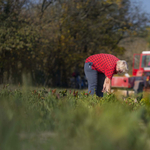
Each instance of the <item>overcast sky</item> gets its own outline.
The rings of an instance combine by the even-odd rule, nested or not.
[[[137,3],[135,4],[140,5],[142,10],[148,13],[150,13],[150,0],[130,0],[133,4]],[[33,0],[37,2],[41,0]]]
[[[143,12],[144,11],[148,13],[150,13],[150,0],[131,0],[132,3],[135,3],[140,5]]]

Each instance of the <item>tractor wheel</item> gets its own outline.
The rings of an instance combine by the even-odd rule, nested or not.
[[[144,84],[143,80],[137,80],[139,81],[135,81],[133,89],[134,89],[135,94],[137,94],[143,92]]]

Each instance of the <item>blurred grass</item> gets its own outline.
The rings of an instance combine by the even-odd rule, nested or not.
[[[28,149],[33,150],[42,150],[40,149],[49,150],[92,150],[90,149],[99,150],[99,149],[106,150],[139,150],[143,149],[146,150],[150,149],[150,120],[149,116],[150,112],[150,98],[149,94],[135,103],[135,97],[119,97],[113,94],[109,95],[105,95],[101,98],[95,96],[90,96],[85,90],[81,91],[74,90],[38,88],[32,87],[30,88],[27,86],[14,88],[10,86],[4,86],[0,92],[0,149],[5,150],[24,150]]]

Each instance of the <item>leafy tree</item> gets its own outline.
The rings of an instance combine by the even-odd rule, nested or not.
[[[3,1],[2,6],[0,17],[1,18],[0,27],[0,47],[1,57],[0,55],[1,63],[1,68],[5,68],[3,70],[7,72],[7,81],[10,77],[13,78],[14,82],[20,82],[21,80],[21,75],[23,71],[27,71],[27,72],[31,71],[34,67],[34,63],[35,53],[36,44],[38,41],[38,33],[37,31],[38,27],[34,26],[32,22],[31,23],[32,16],[28,16],[25,11],[26,10],[25,5],[27,2],[27,0],[22,0],[18,1],[12,0],[13,1],[6,0],[8,1]]]
[[[51,64],[51,66],[58,66],[59,70],[61,70],[63,80],[70,72],[71,68],[77,64],[83,69],[84,61],[86,57],[92,54],[103,52],[106,53],[111,53],[118,56],[123,54],[125,50],[123,47],[118,46],[118,43],[124,38],[126,38],[136,33],[137,36],[141,30],[141,26],[143,30],[143,23],[147,22],[145,16],[137,18],[137,22],[134,22],[133,18],[136,18],[135,14],[131,15],[130,12],[130,1],[121,0],[119,1],[69,1],[60,1],[52,7],[55,8],[55,12],[58,16],[54,19],[55,21],[55,34],[53,38],[57,45],[53,50],[57,56],[53,57],[54,64]],[[58,10],[54,7],[57,6]],[[138,30],[136,29],[138,24]],[[47,11],[48,13],[51,11]]]
[[[59,84],[63,86],[67,86],[68,79],[73,71],[74,67],[78,66],[82,72],[85,59],[90,55],[97,53],[110,53],[121,57],[125,51],[124,47],[119,46],[118,44],[122,39],[133,36],[138,36],[142,33],[146,33],[145,24],[147,21],[145,14],[141,14],[134,10],[135,12],[131,11],[130,6],[130,0],[84,0],[80,1],[76,0],[41,0],[37,3],[27,0],[8,0],[0,1],[1,6],[0,11],[0,58],[1,62],[0,66],[7,72],[8,78],[12,77],[15,82],[21,81],[21,75],[23,71],[31,73],[32,77],[35,82],[39,81],[40,73],[43,80],[40,82],[45,82],[45,85],[52,85],[54,86]],[[17,77],[19,73],[20,78]]]

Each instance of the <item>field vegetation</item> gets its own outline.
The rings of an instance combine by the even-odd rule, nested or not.
[[[28,149],[33,150],[73,150],[77,149],[88,150],[92,149],[97,150],[101,149],[106,150],[134,150],[132,149],[140,150],[142,149],[149,150],[150,146],[150,96],[145,92],[142,98],[138,99],[134,96],[127,97],[119,95],[119,99],[116,94],[105,94],[103,98],[100,98],[95,95],[91,96],[86,90],[79,91],[71,89],[57,89],[25,87],[19,87],[12,89],[11,86],[5,85],[0,92],[0,144],[2,150],[24,150]]]

